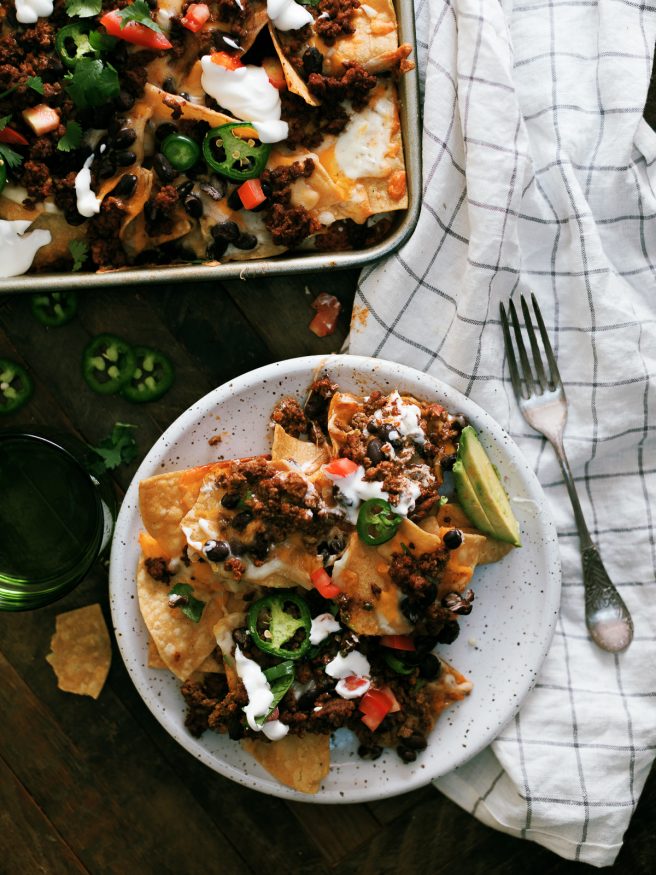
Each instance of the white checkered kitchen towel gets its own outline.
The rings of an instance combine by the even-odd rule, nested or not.
[[[472,397],[507,429],[531,461],[548,497],[558,527],[563,568],[562,608],[552,648],[536,685],[518,715],[491,746],[471,762],[437,782],[439,789],[487,824],[514,835],[532,839],[565,856],[602,866],[614,861],[656,751],[656,548],[654,526],[656,499],[656,136],[642,119],[656,35],[656,4],[629,0],[416,0],[420,67],[425,83],[423,146],[423,205],[416,233],[398,253],[361,275],[349,351],[403,362],[433,374]],[[627,653],[618,657],[597,650],[585,632],[578,540],[570,506],[553,451],[522,420],[512,393],[499,322],[499,302],[526,289],[535,291],[550,332],[571,407],[565,441],[591,534],[635,619],[636,637]]]

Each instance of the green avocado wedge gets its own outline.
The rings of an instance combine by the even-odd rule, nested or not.
[[[454,482],[458,498],[465,513],[476,528],[494,538],[521,547],[519,526],[497,473],[480,443],[476,432],[472,426],[466,426],[461,433],[456,463],[453,468]]]

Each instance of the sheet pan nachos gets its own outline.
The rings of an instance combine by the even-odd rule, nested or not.
[[[140,482],[141,554],[137,571],[138,602],[149,634],[149,666],[171,671],[179,680],[187,708],[186,727],[196,737],[209,730],[225,734],[248,751],[279,781],[302,792],[316,793],[330,766],[330,735],[345,727],[357,735],[360,757],[376,758],[389,746],[408,764],[419,757],[442,710],[470,693],[471,682],[439,656],[439,647],[456,639],[461,618],[471,612],[475,597],[471,586],[475,565],[498,561],[520,541],[514,517],[493,519],[506,498],[498,477],[465,419],[440,405],[393,393],[345,394],[325,374],[313,383],[302,408],[296,399],[284,398],[272,412],[272,443],[269,455],[221,461],[195,468],[158,474]],[[450,477],[456,482],[458,501],[451,492]]]
[[[212,0],[201,4],[182,0],[11,0],[0,5],[0,243],[3,253],[0,278],[30,271],[109,270],[134,265],[217,262],[271,257],[292,249],[331,251],[368,247],[383,238],[391,227],[393,212],[407,207],[406,179],[399,116],[397,77],[412,66],[409,44],[400,45],[393,0]]]

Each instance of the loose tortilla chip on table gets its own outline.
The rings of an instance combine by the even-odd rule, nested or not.
[[[180,608],[170,608],[168,594],[176,582],[185,582],[182,573],[171,580],[170,584],[163,584],[153,579],[146,570],[145,561],[141,556],[137,572],[137,588],[141,612],[148,631],[161,660],[180,680],[185,680],[200,667],[217,645],[212,629],[224,612],[224,593],[220,591],[212,592],[189,581],[194,588],[194,597],[206,602],[199,623],[186,617]]]
[[[244,739],[241,746],[250,754],[274,777],[285,785],[301,792],[312,794],[318,792],[322,780],[328,773],[330,765],[329,735],[307,734],[303,736],[288,735],[276,742],[268,742],[257,739]]]
[[[100,606],[94,604],[82,608],[57,615],[56,620],[56,630],[51,642],[51,651],[46,658],[52,667],[58,680],[58,687],[64,691],[98,698],[106,679],[111,664],[111,646],[109,634]]]

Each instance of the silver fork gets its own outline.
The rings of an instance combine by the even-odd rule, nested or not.
[[[555,450],[572,505],[580,540],[585,594],[585,614],[587,627],[594,642],[603,650],[619,653],[628,647],[633,637],[633,622],[627,607],[609,577],[586,525],[563,444],[563,435],[567,417],[567,401],[556,361],[535,296],[531,295],[533,307],[549,370],[547,375],[527,302],[521,295],[521,306],[533,360],[533,371],[524,342],[514,302],[509,301],[509,311],[521,367],[521,375],[518,367],[505,308],[500,304],[501,319],[513,390],[524,418],[532,428],[545,436]]]

